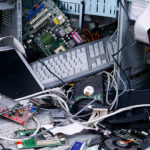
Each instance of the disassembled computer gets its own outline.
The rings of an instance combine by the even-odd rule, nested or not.
[[[3,149],[7,148],[15,150],[29,148],[40,148],[44,150],[47,148],[56,148],[72,150],[107,150],[144,149],[149,148],[150,125],[149,118],[150,112],[149,95],[149,62],[150,46],[135,40],[133,30],[135,22],[148,5],[150,5],[150,0],[75,0],[5,0],[0,0],[0,68],[1,72],[0,77],[0,113],[1,117],[0,124],[0,141]],[[96,133],[88,135],[81,135],[77,134],[72,141],[64,136],[81,132],[81,130],[94,130],[96,129]],[[66,129],[68,125],[73,125],[76,131]],[[17,39],[11,41],[12,36]],[[16,42],[22,43],[22,47]]]

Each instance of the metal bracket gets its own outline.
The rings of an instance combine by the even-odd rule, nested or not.
[[[82,22],[83,14],[92,15],[108,17],[112,18],[116,18],[118,9],[117,2],[117,0],[75,0],[77,1],[71,0],[56,0],[56,3],[58,6],[64,13],[74,15],[79,15],[79,27],[81,30],[82,26]]]
[[[17,35],[17,39],[21,42],[22,42],[22,0],[17,0],[17,7],[16,5],[17,11],[17,33],[18,31]]]
[[[12,2],[11,4],[8,0],[7,2],[0,2],[0,10],[4,10],[13,9],[15,8],[15,4]]]
[[[107,17],[116,18],[118,8],[117,1],[118,0],[86,0],[82,1],[84,2],[84,14],[91,15],[102,16]],[[65,13],[75,15],[80,15],[80,10],[81,0],[75,0],[77,1],[71,0],[56,0],[56,2],[60,9]]]

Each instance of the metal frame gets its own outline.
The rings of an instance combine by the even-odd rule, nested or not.
[[[79,27],[81,30],[82,24],[82,19],[84,14],[89,15],[103,16],[104,17],[116,18],[117,14],[118,7],[117,4],[117,0],[75,0],[77,1],[71,0],[56,0],[56,2],[59,7],[64,13],[74,15],[78,15],[79,17]]]
[[[22,0],[17,0],[17,8],[16,6],[17,10],[17,38],[21,43],[22,41]]]
[[[13,4],[13,0],[11,3],[8,1],[4,2],[0,2],[0,10],[14,9],[15,7],[14,2]]]
[[[131,88],[136,89],[143,88],[145,85],[149,80],[149,72],[142,74],[134,79],[131,79],[130,76],[133,76],[147,69],[147,65],[145,65],[144,56],[144,51],[145,45],[141,43],[137,42],[133,43],[132,43],[122,50],[119,54],[117,59],[119,63],[120,64],[121,64],[123,70],[124,70],[128,77],[131,85]],[[126,45],[133,37],[134,36],[130,33],[129,28],[130,24],[129,23],[128,18],[123,8],[120,6],[119,14],[118,19],[118,49],[120,49]],[[125,1],[127,0],[122,0],[122,2],[124,6],[128,11],[129,9],[129,2]],[[119,68],[117,68],[122,76],[127,86],[127,81],[123,74],[121,72]],[[118,78],[118,83],[120,83],[119,79]],[[120,86],[121,88],[121,84],[119,84]]]
[[[1,36],[11,36],[9,35],[16,37],[21,43],[22,41],[22,0],[17,0],[13,1],[13,7],[10,8],[12,9],[6,9],[6,6],[5,9],[1,10],[2,12],[2,19],[0,31]],[[1,1],[0,4],[1,6]]]
[[[118,7],[117,4],[117,0],[75,0],[77,1],[71,0],[57,0],[56,2],[61,9],[66,13],[74,15],[80,15],[80,6],[83,2],[84,6],[84,12],[82,13],[89,15],[103,16],[106,17],[116,18],[117,14]]]

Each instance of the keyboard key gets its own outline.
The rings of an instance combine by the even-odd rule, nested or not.
[[[84,71],[90,70],[89,69],[88,65],[83,64],[81,67],[81,70]]]
[[[99,42],[100,51],[101,55],[105,54],[104,45],[103,47],[103,42]]]
[[[80,72],[80,68],[75,68],[75,72],[76,74]]]
[[[99,66],[103,63],[101,63],[101,59],[99,58],[96,59],[97,65],[98,66]]]
[[[59,58],[60,61],[64,59],[63,55],[60,55]]]
[[[103,59],[102,62],[103,65],[107,63],[106,59]]]
[[[95,68],[97,66],[96,63],[93,63],[92,66],[92,68]]]
[[[111,44],[109,42],[107,45],[107,49],[112,55],[113,53],[113,49]]]
[[[58,57],[54,57],[54,60],[57,64],[58,59],[59,61]]]
[[[69,53],[66,53],[66,56],[69,58],[71,58],[71,53],[67,52]]]
[[[38,68],[42,67],[42,64],[41,63],[37,63],[37,67],[40,67]]]
[[[81,53],[80,49],[77,49],[76,51],[77,55]]]
[[[101,41],[100,40],[99,45],[100,48],[103,47],[103,42]]]
[[[82,53],[86,53],[86,51],[85,47],[82,47],[81,49]]]
[[[98,44],[96,42],[94,45],[95,52],[95,56],[99,56],[100,52],[99,51]]]
[[[92,45],[90,45],[89,48],[90,57],[92,58],[96,55],[94,53],[94,49]]]
[[[113,42],[112,42],[114,53],[118,52],[117,51],[117,42],[115,41]]]
[[[72,58],[75,57],[76,57],[76,52],[74,51],[71,52]]]

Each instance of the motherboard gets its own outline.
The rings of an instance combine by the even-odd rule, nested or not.
[[[43,0],[45,1],[41,1],[37,4],[30,10],[26,12],[23,18],[23,26],[24,24],[23,31],[23,41],[25,48],[31,50],[29,49],[37,50],[41,52],[46,56],[52,55],[61,52],[59,51],[64,51],[79,44],[83,43],[83,40],[79,33],[73,29],[68,19],[56,5],[52,0]]]

